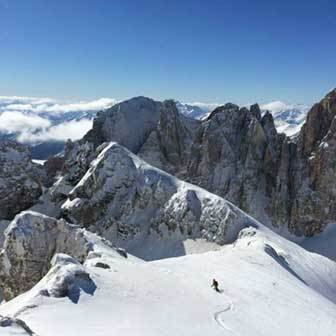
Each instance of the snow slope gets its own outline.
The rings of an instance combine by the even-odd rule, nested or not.
[[[181,335],[246,335],[253,336],[314,335],[333,336],[336,326],[336,264],[328,259],[306,251],[297,245],[284,239],[260,225],[259,229],[253,228],[244,228],[235,244],[228,245],[216,251],[151,262],[146,262],[130,257],[126,259],[101,244],[83,266],[96,287],[94,291],[81,289],[77,304],[67,297],[49,297],[40,294],[41,289],[58,285],[53,280],[56,275],[61,283],[64,276],[64,268],[60,268],[59,272],[53,268],[33,289],[9,302],[0,306],[0,315],[7,315],[22,319],[37,335],[54,336],[93,335],[97,336],[130,335],[162,336]],[[214,276],[219,282],[222,293],[217,293],[209,287]],[[97,267],[98,262],[104,264],[106,268]],[[64,257],[60,260],[68,260]]]
[[[73,189],[68,193],[68,197],[62,206],[63,214],[68,220],[103,236],[113,243],[126,249],[131,253],[148,260],[178,256],[186,254],[186,249],[194,251],[192,239],[207,239],[211,248],[215,243],[221,245],[233,242],[242,228],[254,224],[254,220],[232,204],[224,199],[201,188],[178,179],[173,176],[150,165],[117,143],[111,142],[103,148],[86,173]],[[183,242],[189,238],[188,246]]]

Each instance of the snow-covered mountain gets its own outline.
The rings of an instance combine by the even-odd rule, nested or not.
[[[206,118],[210,113],[212,109],[216,107],[216,104],[212,104],[211,106],[204,104],[200,105],[202,106],[188,104],[186,103],[182,103],[178,101],[176,101],[176,106],[180,113],[188,117],[201,120],[202,119]]]
[[[0,148],[0,202],[4,211],[0,212],[0,302],[0,335],[52,336],[81,334],[85,336],[144,335],[242,335],[257,336],[276,335],[334,335],[336,326],[335,169],[336,89],[329,93],[311,109],[298,137],[290,138],[277,132],[272,114],[261,110],[257,103],[248,108],[229,103],[217,108],[203,121],[181,115],[173,100],[161,102],[145,97],[135,97],[98,113],[89,132],[79,141],[67,141],[63,157],[54,157],[41,166],[32,163],[28,147],[12,142],[2,142]],[[299,114],[292,112],[283,118],[298,120]],[[214,278],[219,282],[219,291],[210,288]]]
[[[279,133],[284,133],[288,136],[292,136],[298,133],[302,126],[305,121],[307,114],[311,106],[302,104],[287,104],[283,102],[279,101],[275,101],[267,104],[261,105],[262,112],[270,111],[273,116],[275,125]],[[212,110],[221,105],[222,104],[207,104],[201,103],[187,104],[179,102],[176,102],[176,105],[180,113],[184,114],[185,116],[190,117],[201,120],[206,118],[210,114]]]
[[[108,98],[102,98],[92,101],[66,102],[48,98],[15,97],[0,96],[0,140],[17,140],[24,144],[28,144],[32,146],[32,154],[34,159],[45,159],[62,151],[64,147],[64,144],[67,139],[76,140],[81,138],[92,126],[92,121],[96,115],[97,111],[103,110],[113,105],[118,101]],[[304,121],[309,108],[307,105],[290,105],[277,101],[262,106],[262,110],[270,110],[274,117],[276,127],[279,132],[283,132],[290,136],[298,132]],[[190,103],[183,103],[176,101],[176,105],[180,113],[188,117],[200,120],[205,118],[220,104],[216,103],[204,103],[200,102]]]
[[[280,101],[277,101],[262,105],[261,108],[264,111],[268,110],[272,113],[277,131],[280,133],[284,133],[289,136],[293,136],[299,132],[306,119],[307,114],[311,106],[302,104],[287,104]]]

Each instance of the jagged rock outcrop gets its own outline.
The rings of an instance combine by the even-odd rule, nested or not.
[[[182,240],[189,238],[198,238],[202,237],[220,244],[228,243],[233,241],[242,227],[254,224],[253,220],[246,216],[231,204],[219,197],[194,186],[181,181],[170,175],[147,164],[123,147],[115,143],[111,143],[103,149],[86,174],[69,194],[69,198],[62,206],[64,217],[68,220],[81,225],[107,238],[112,242],[119,246],[131,248],[133,244],[149,237]]]
[[[66,177],[70,184],[76,184],[86,172],[90,165],[90,163],[95,157],[95,147],[92,142],[82,141],[73,142],[70,140],[68,140],[65,147],[65,154],[63,167],[63,171]]]
[[[65,160],[64,157],[58,156],[53,156],[48,159],[43,165],[44,169],[46,173],[48,186],[49,187],[53,184],[56,176],[60,174],[63,170],[64,168],[64,164]]]
[[[101,112],[94,122],[93,130],[80,142],[73,144],[75,150],[69,150],[68,157],[73,157],[71,166],[75,169],[78,149],[88,148],[84,163],[76,174],[72,172],[64,177],[70,184],[63,197],[75,186],[84,175],[90,162],[102,151],[102,142],[108,140],[119,142],[150,164],[227,199],[262,222],[271,224],[278,227],[286,227],[292,232],[298,235],[307,235],[322,229],[323,225],[335,219],[334,173],[333,147],[335,106],[335,90],[309,111],[307,121],[298,137],[293,139],[277,133],[272,116],[268,111],[262,116],[259,106],[255,104],[248,109],[230,103],[217,108],[203,121],[189,119],[179,113],[173,101],[155,102],[142,96],[116,105],[107,112]],[[133,117],[137,122],[127,122]]]
[[[309,157],[311,154],[320,144],[329,131],[336,114],[336,89],[326,95],[326,97],[312,107],[307,116],[307,119],[301,130],[300,134],[299,145],[299,151],[302,156]]]
[[[23,210],[28,208],[34,204],[42,193],[42,186],[45,180],[45,175],[41,167],[35,164],[31,160],[31,152],[28,147],[11,141],[4,142],[0,142],[0,219],[11,220],[18,213]]]
[[[96,286],[90,277],[84,266],[76,259],[64,253],[59,253],[54,255],[50,264],[51,268],[46,275],[38,285],[39,293],[44,296],[59,298],[63,297],[67,297],[76,304],[78,302],[80,295],[80,291],[84,288],[85,292],[92,295],[96,289]]]
[[[6,230],[4,246],[0,253],[0,285],[5,299],[11,298],[29,289],[34,285],[46,274],[49,269],[51,260],[56,253],[66,253],[80,261],[83,262],[88,254],[92,249],[92,245],[87,239],[83,231],[77,226],[66,223],[64,219],[59,220],[36,213],[28,211],[17,215]]]
[[[73,142],[70,140],[68,140],[65,147],[65,155],[63,161],[62,168],[62,174],[56,182],[49,188],[48,192],[45,196],[48,200],[57,203],[61,203],[66,199],[68,194],[83,176],[89,168],[91,161],[96,157],[97,153],[94,144],[86,141],[81,141]]]
[[[283,135],[277,134],[271,114],[267,112],[262,118],[260,109],[257,104],[253,105],[250,110],[233,104],[227,104],[217,108],[203,122],[185,117],[179,113],[174,102],[169,100],[155,105],[156,113],[152,108],[154,103],[150,100],[149,107],[143,104],[149,100],[139,97],[114,106],[109,112],[103,112],[95,119],[93,129],[77,146],[92,146],[97,147],[101,141],[110,140],[120,142],[148,163],[202,187],[227,199],[264,222],[272,222],[277,225],[287,224],[290,210],[289,204],[289,170],[288,166],[289,158],[289,140]],[[123,122],[137,113],[144,113],[146,117],[139,117],[136,127],[141,129],[133,133],[128,126],[124,130]],[[150,127],[142,121],[147,119],[149,112],[157,116],[157,123],[152,122]],[[133,140],[121,138],[126,132]],[[98,134],[105,134],[104,138],[99,138]],[[281,171],[281,179],[278,178],[278,171]],[[83,175],[84,168],[78,176]],[[92,139],[96,133],[96,141]],[[132,145],[134,140],[138,146]],[[73,157],[77,157],[75,149]],[[127,112],[127,118],[122,116]]]
[[[147,137],[142,137],[143,142],[141,146],[135,150],[131,145],[125,146],[150,164],[200,186],[229,200],[258,219],[280,225],[288,221],[290,208],[287,206],[278,211],[282,218],[278,216],[273,217],[274,208],[281,203],[288,204],[288,193],[283,192],[287,188],[288,172],[284,168],[283,156],[288,154],[288,141],[286,137],[277,134],[271,114],[267,112],[262,118],[260,109],[257,104],[253,105],[250,110],[233,104],[227,104],[217,108],[203,122],[184,117],[179,113],[174,102],[168,100],[158,105],[158,111],[154,114],[159,116],[157,123]],[[123,128],[122,123],[114,116],[120,110],[124,110],[132,102],[129,113],[140,110],[133,107],[138,103],[142,107],[142,98],[135,98],[130,101],[126,101],[122,109],[115,105],[112,109],[114,114],[101,112],[104,118],[100,117],[95,120],[93,129],[95,133],[104,133],[108,127],[110,136],[103,139],[118,141],[120,131],[114,134],[114,128]],[[278,185],[277,170],[281,166],[282,172],[282,185]],[[89,141],[93,130],[84,138]],[[138,128],[144,127],[139,117]],[[135,138],[140,139],[136,134]]]
[[[173,100],[167,100],[163,102],[158,102],[145,97],[136,97],[116,105],[105,111],[100,112],[94,120],[93,127],[80,143],[82,144],[87,143],[92,144],[96,147],[105,142],[115,141],[141,157],[147,162],[167,171],[171,173],[177,173],[185,168],[189,155],[195,132],[201,122],[194,119],[186,117],[179,113],[176,104]],[[67,149],[72,149],[68,145]]]
[[[291,224],[293,228],[301,228],[306,235],[311,235],[322,230],[328,223],[335,223],[336,219],[336,141],[336,90],[333,90],[323,99],[319,103],[314,105],[308,114],[306,123],[303,126],[299,136],[297,148],[297,161],[294,173],[295,178],[294,183],[295,192],[292,203],[291,212]]]
[[[159,168],[174,174],[179,175],[183,172],[187,165],[196,131],[200,124],[198,120],[187,118],[180,114],[173,100],[167,100],[162,103],[159,111],[160,116],[157,124],[139,150],[135,153],[149,164],[152,164]]]
[[[194,143],[195,151],[189,160],[188,177],[193,183],[199,184],[206,189],[224,197],[264,223],[271,223],[276,226],[287,225],[290,211],[287,204],[289,200],[289,163],[291,156],[289,139],[283,134],[277,134],[272,115],[268,112],[261,118],[260,108],[257,104],[253,105],[250,110],[246,108],[241,108],[233,104],[226,104],[225,106],[217,108],[202,125],[199,130],[200,135]]]
[[[94,120],[93,127],[84,138],[85,141],[92,142],[97,146],[104,142],[115,141],[126,147],[133,152],[137,152],[143,144],[152,130],[156,128],[160,115],[159,111],[162,103],[145,97],[136,97],[129,100],[125,101],[113,106],[105,111],[99,112]]]

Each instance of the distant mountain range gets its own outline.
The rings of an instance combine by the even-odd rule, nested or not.
[[[302,104],[287,104],[283,102],[279,101],[275,101],[267,104],[261,105],[262,112],[270,111],[272,113],[277,131],[280,133],[284,133],[288,136],[292,136],[298,133],[302,126],[306,118],[306,116],[311,106]],[[207,117],[214,108],[223,104],[205,104],[199,103],[191,104],[187,104],[179,102],[175,102],[180,113],[184,114],[186,116],[194,118],[201,120]]]
[[[45,159],[62,151],[64,147],[64,144],[67,139],[75,140],[79,139],[91,128],[93,119],[96,115],[97,111],[103,110],[113,105],[118,101],[108,98],[101,98],[97,100],[90,101],[70,102],[60,102],[53,99],[45,98],[17,97],[10,97],[0,96],[0,140],[17,140],[22,143],[32,145],[33,159]],[[290,136],[296,134],[300,129],[305,120],[309,106],[300,104],[294,105],[286,104],[280,101],[276,101],[261,106],[262,111],[269,110],[273,115],[276,127],[279,132],[283,132]],[[183,103],[176,100],[176,105],[180,113],[188,117],[200,120],[205,118],[217,107],[224,104],[214,103]]]
[[[276,101],[268,104],[262,105],[261,107],[264,112],[267,110],[271,112],[273,116],[276,128],[279,133],[284,133],[288,136],[293,136],[299,132],[306,119],[307,114],[312,106],[301,104],[287,104],[280,101]]]

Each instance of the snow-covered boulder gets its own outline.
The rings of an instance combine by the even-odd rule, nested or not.
[[[7,141],[5,142],[0,142],[0,220],[4,219],[11,220],[19,212],[30,207],[35,203],[42,192],[42,184],[45,177],[42,168],[35,164],[31,160],[31,152],[28,147],[11,141]]]
[[[80,295],[80,291],[82,290],[89,294],[93,294],[96,288],[96,286],[90,277],[84,266],[77,260],[65,254],[60,253],[55,255],[51,261],[51,268],[39,285],[39,292],[45,296],[58,298],[67,297],[75,303],[77,303]]]
[[[56,252],[66,253],[83,263],[88,254],[92,249],[92,245],[87,239],[82,229],[70,224],[66,223],[63,219],[59,220],[36,213],[28,211],[17,215],[6,230],[4,246],[0,253],[0,283],[5,298],[7,299],[17,295],[29,289],[46,274],[50,266],[50,262]]]

